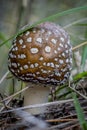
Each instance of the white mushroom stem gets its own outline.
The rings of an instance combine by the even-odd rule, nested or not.
[[[30,87],[29,88],[26,92],[25,90],[24,97],[24,106],[32,105],[36,104],[40,104],[48,102],[49,88],[50,87],[44,87],[44,84],[43,86],[39,84],[39,85],[32,84],[34,85],[30,84],[29,85]],[[42,107],[44,108],[35,108],[26,110],[29,112],[29,113],[37,115],[36,114],[44,113],[46,108]]]

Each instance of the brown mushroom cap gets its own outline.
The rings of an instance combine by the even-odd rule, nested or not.
[[[13,41],[13,43],[12,47],[9,52],[8,63],[9,70],[18,78],[22,80],[22,81],[35,83],[37,82],[45,84],[50,84],[57,85],[64,84],[67,80],[69,78],[71,67],[72,57],[72,53],[69,36],[68,35],[61,27],[53,23],[47,22],[46,22],[39,25],[38,26],[28,30],[21,35],[16,37]]]

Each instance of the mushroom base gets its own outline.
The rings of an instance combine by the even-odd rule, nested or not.
[[[48,102],[49,90],[50,92],[49,87],[46,86],[45,88],[43,84],[43,86],[41,85],[36,85],[32,84],[34,85],[30,84],[32,85],[29,84],[30,88],[29,86],[29,90],[28,88],[26,92],[25,90],[24,97],[24,106],[32,105],[45,103]],[[40,107],[42,108],[37,108],[27,109],[26,111],[32,114],[36,114],[35,115],[37,114],[44,113],[44,112],[46,108],[44,107]]]

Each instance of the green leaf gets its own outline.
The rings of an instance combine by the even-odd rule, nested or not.
[[[73,78],[74,80],[78,80],[82,78],[87,77],[87,72],[83,72],[81,73],[80,73],[74,76]]]
[[[72,94],[74,101],[75,108],[77,113],[78,119],[83,130],[87,130],[87,122],[86,122],[84,114],[82,109],[76,96],[76,93],[74,91]]]
[[[25,29],[20,31],[16,34],[11,37],[2,43],[0,44],[0,48],[2,46],[7,42],[13,38],[23,33],[29,29],[30,29],[38,24],[42,23],[43,22],[49,21],[53,21],[57,18],[61,16],[63,16],[69,14],[74,13],[78,11],[87,10],[87,6],[83,6],[75,8],[74,8],[61,12],[48,17],[43,19],[39,21],[34,24],[30,25],[32,26],[25,27]]]

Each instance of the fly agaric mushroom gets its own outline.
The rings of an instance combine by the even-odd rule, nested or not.
[[[8,63],[8,67],[12,74],[22,81],[27,82],[30,84],[28,85],[33,87],[26,91],[24,95],[24,105],[36,104],[46,102],[48,97],[49,91],[49,87],[51,86],[55,87],[58,85],[64,84],[69,78],[71,68],[72,56],[72,51],[70,43],[70,39],[67,33],[64,29],[57,25],[53,23],[47,22],[40,24],[28,30],[21,35],[17,36],[13,41],[13,43],[12,47],[9,52]],[[32,110],[32,112],[36,114],[36,113],[41,112],[41,110],[37,111]]]

